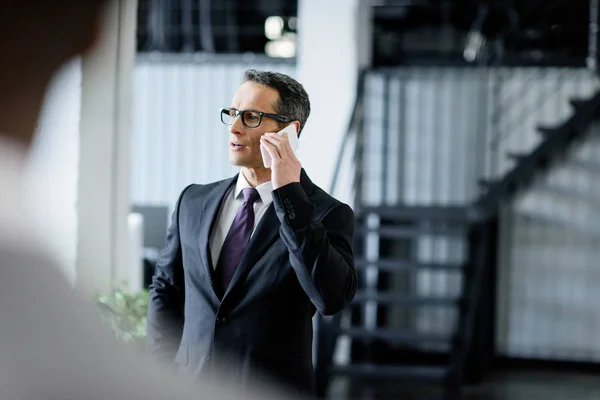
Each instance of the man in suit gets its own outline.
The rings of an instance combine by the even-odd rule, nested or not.
[[[51,261],[29,220],[29,212],[24,206],[26,194],[23,187],[27,156],[34,136],[36,124],[47,88],[57,70],[69,59],[89,51],[94,43],[105,0],[1,0],[0,8],[0,398],[15,400],[61,399],[66,400],[91,399],[95,400],[138,399],[235,399],[240,398],[224,386],[198,385],[176,378],[159,366],[148,361],[120,342],[101,322],[96,307],[75,295],[58,266]],[[275,393],[258,388],[250,393],[254,399],[281,398]]]
[[[232,178],[205,185],[189,185],[179,196],[152,284],[148,314],[148,350],[161,360],[174,361],[180,369],[199,377],[216,370],[226,376],[235,377],[242,386],[256,379],[274,382],[303,393],[314,394],[314,374],[312,364],[312,318],[316,310],[325,315],[336,314],[351,302],[356,290],[356,277],[351,243],[354,231],[354,215],[351,208],[333,198],[311,182],[291,148],[288,138],[273,133],[292,123],[300,133],[310,113],[309,98],[302,85],[288,76],[277,73],[248,70],[229,107],[221,111],[221,119],[229,128],[229,156],[231,164],[242,167],[240,173]],[[264,168],[261,147],[272,157],[272,169]]]

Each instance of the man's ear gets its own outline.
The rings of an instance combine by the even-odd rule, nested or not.
[[[293,123],[296,127],[296,131],[298,134],[299,137],[300,133],[301,126],[300,122],[296,120],[297,121],[293,121]]]

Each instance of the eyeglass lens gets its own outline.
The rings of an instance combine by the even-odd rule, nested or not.
[[[242,121],[244,125],[251,128],[258,127],[261,121],[261,117],[259,113],[254,111],[243,111],[241,113]],[[224,124],[229,125],[233,124],[236,117],[236,110],[224,110],[221,114],[221,119]]]

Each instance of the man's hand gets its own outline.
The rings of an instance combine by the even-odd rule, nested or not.
[[[269,153],[272,163],[271,167],[272,171],[271,179],[274,190],[293,182],[300,182],[301,168],[301,163],[296,157],[291,147],[286,133],[282,136],[275,133],[267,133],[261,137],[261,143]]]

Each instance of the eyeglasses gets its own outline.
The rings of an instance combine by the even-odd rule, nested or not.
[[[282,115],[266,113],[254,110],[238,110],[231,108],[222,108],[220,111],[220,115],[222,123],[229,126],[233,124],[234,120],[239,116],[241,116],[242,123],[249,128],[255,128],[260,126],[263,117],[267,117],[283,123],[288,123],[294,121],[290,118]]]

